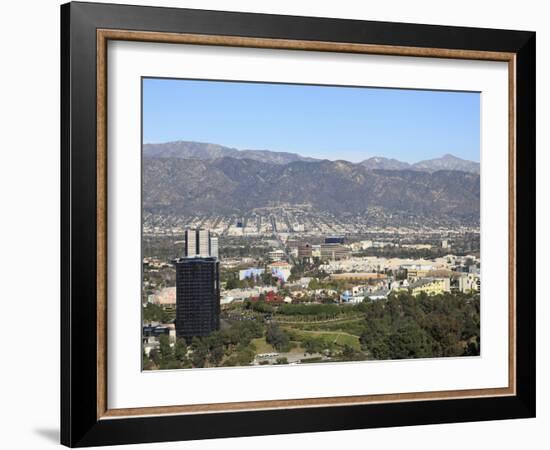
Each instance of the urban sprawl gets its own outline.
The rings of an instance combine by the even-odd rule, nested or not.
[[[373,212],[367,221],[357,216],[338,218],[326,213],[315,213],[303,205],[286,205],[254,210],[247,215],[179,217],[145,214],[143,225],[143,370],[230,366],[320,363],[350,361],[480,355],[479,329],[480,275],[479,228],[474,224],[442,223]]]

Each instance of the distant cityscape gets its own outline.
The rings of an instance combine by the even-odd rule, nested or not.
[[[355,233],[344,223],[306,213],[298,206],[293,208],[270,208],[242,217],[193,217],[169,224],[157,218],[154,226],[150,216],[145,217],[143,231],[144,252],[143,269],[143,366],[145,370],[222,366],[321,363],[356,360],[479,355],[479,297],[481,289],[479,246],[479,229],[470,227],[445,228],[417,227],[355,227]],[[397,321],[384,316],[396,307],[402,316]],[[450,308],[454,321],[441,315],[441,308]],[[388,328],[379,326],[371,327],[374,320]]]

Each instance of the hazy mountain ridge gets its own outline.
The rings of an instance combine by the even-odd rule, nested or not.
[[[418,162],[413,165],[414,169],[430,171],[446,170],[470,172],[480,174],[480,164],[473,161],[464,160],[450,154],[447,154],[442,157]]]
[[[249,159],[276,164],[286,164],[296,161],[314,161],[317,159],[304,157],[294,153],[265,150],[241,150],[216,144],[185,141],[170,142],[157,144],[145,144],[143,147],[143,156],[147,158],[171,158],[192,159],[207,160],[225,157],[231,157],[237,159]]]
[[[361,164],[355,164],[345,161],[295,161],[284,164],[229,157],[209,159],[184,159],[180,157],[150,157],[143,160],[143,204],[146,211],[155,213],[178,214],[230,214],[247,212],[253,209],[271,205],[275,202],[297,204],[310,203],[314,209],[339,214],[361,213],[370,207],[376,206],[391,211],[409,211],[418,214],[431,214],[461,216],[479,216],[479,175],[456,170],[424,171],[412,169],[396,170],[370,169]]]
[[[267,150],[241,150],[216,144],[187,141],[175,141],[158,144],[144,144],[143,149],[143,157],[148,158],[174,158],[208,160],[229,157],[236,159],[249,159],[267,163],[283,165],[298,161],[317,162],[322,160],[303,156],[295,153],[285,152],[278,152]],[[358,163],[368,170],[415,170],[431,172],[439,170],[456,170],[480,174],[480,166],[478,162],[464,160],[450,154],[446,154],[440,158],[422,161],[412,164],[391,158],[379,157],[372,157]]]
[[[372,157],[365,160],[360,163],[361,165],[370,170],[382,169],[383,170],[400,170],[411,169],[412,167],[409,163],[403,162],[396,159],[391,158],[379,157]]]
[[[460,171],[480,174],[480,164],[476,162],[465,160],[449,154],[447,154],[441,157],[429,160],[425,160],[412,164],[393,159],[381,157],[373,157],[359,163],[370,170],[382,169],[385,170],[414,170],[432,172],[440,170]]]

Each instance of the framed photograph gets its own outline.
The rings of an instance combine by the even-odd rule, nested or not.
[[[535,417],[535,32],[84,3],[71,3],[61,6],[62,216],[61,441],[70,447]]]

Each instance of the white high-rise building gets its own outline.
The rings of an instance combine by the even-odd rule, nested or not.
[[[199,229],[197,231],[197,240],[198,244],[197,251],[197,256],[206,257],[210,256],[210,234],[209,230]]]
[[[218,257],[218,238],[211,236],[209,230],[201,229],[189,229],[185,231],[185,257]]]
[[[197,243],[196,236],[197,234],[195,229],[189,229],[185,231],[185,256],[187,257],[191,257],[196,255],[197,253]]]
[[[218,237],[211,236],[210,239],[210,256],[218,258],[219,257],[218,252],[219,254],[218,245]]]

